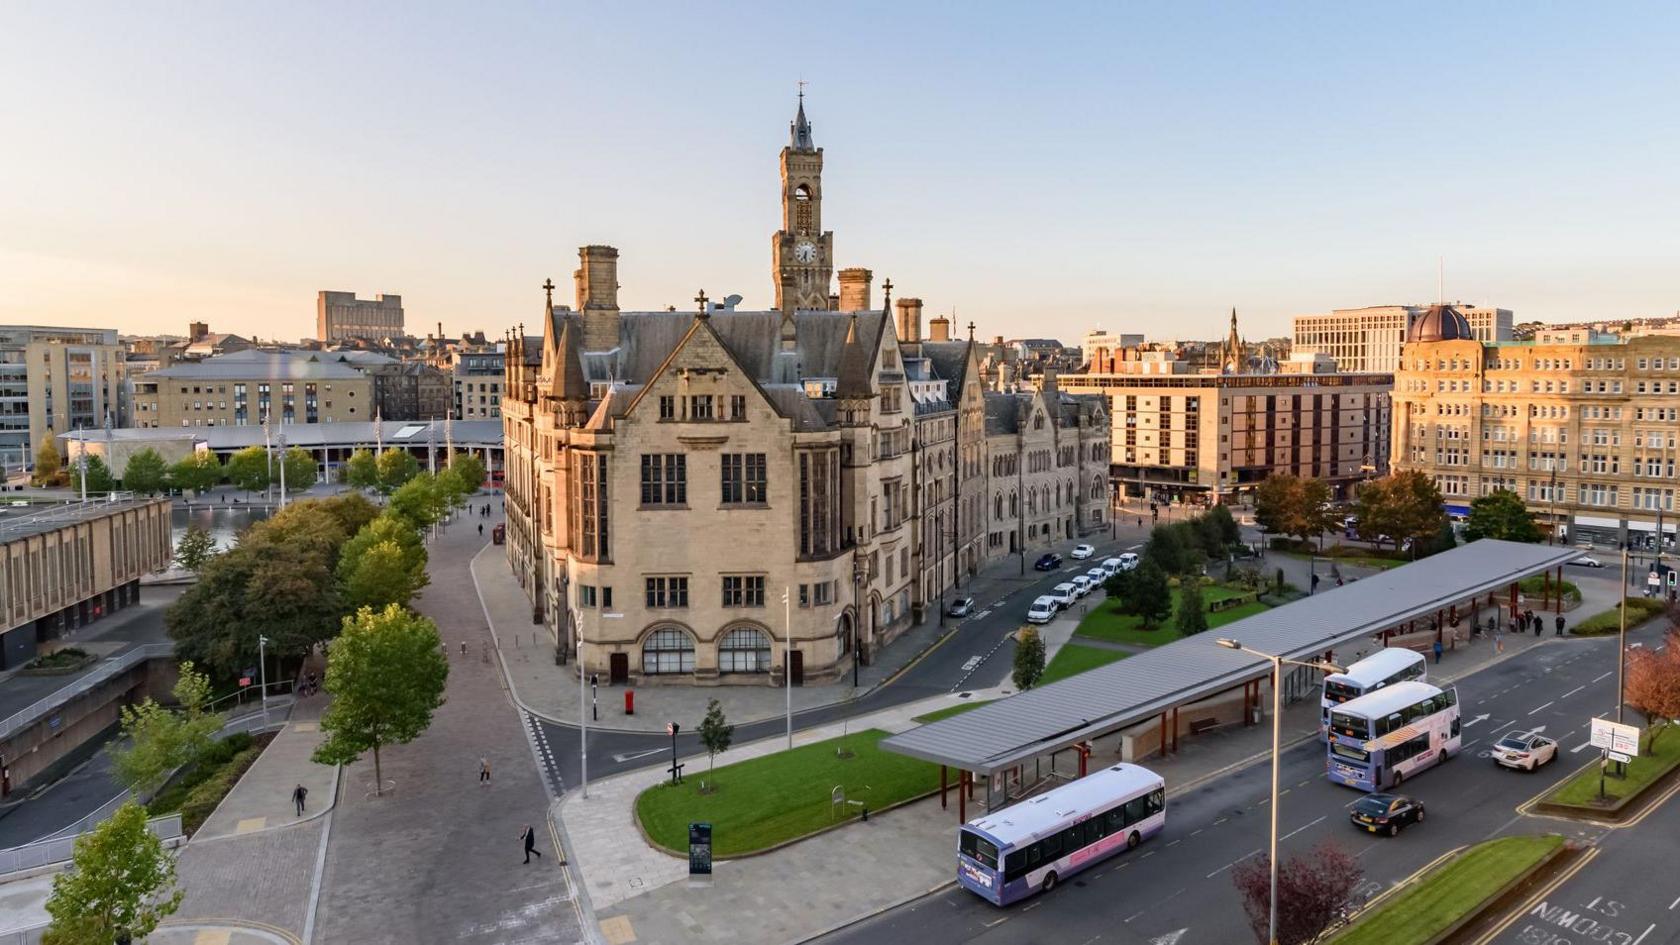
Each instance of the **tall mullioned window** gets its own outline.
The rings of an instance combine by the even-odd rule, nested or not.
[[[761,504],[767,502],[767,476],[766,453],[746,453],[742,454],[723,454],[721,458],[721,501],[726,504]]]
[[[837,550],[839,529],[839,504],[836,500],[835,490],[838,479],[838,454],[831,450],[819,451],[804,451],[799,454],[800,554],[806,556],[823,556]]]
[[[579,537],[579,553],[586,557],[601,559],[610,558],[608,506],[607,456],[600,454],[582,453],[576,466],[578,487],[577,526]]]
[[[686,456],[682,454],[641,454],[641,504],[645,506],[686,505]]]

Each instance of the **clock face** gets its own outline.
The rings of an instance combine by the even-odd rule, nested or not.
[[[809,263],[815,260],[817,253],[816,247],[812,242],[806,241],[799,241],[794,248],[794,256],[797,261],[804,263]]]

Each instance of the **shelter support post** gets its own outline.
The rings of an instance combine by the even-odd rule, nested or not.
[[[1172,711],[1172,748],[1175,755],[1178,749],[1179,731],[1179,707],[1175,706]]]
[[[940,800],[942,809],[948,809],[947,793],[948,769],[946,765],[940,764]]]
[[[1160,753],[1164,758],[1167,752],[1167,714],[1163,711],[1160,718]]]
[[[1556,586],[1557,590],[1555,604],[1554,613],[1561,614],[1563,607],[1563,569],[1561,565],[1557,568]]]
[[[965,770],[960,772],[958,789],[959,809],[959,823],[967,823],[966,810],[967,790],[970,783],[971,773]]]

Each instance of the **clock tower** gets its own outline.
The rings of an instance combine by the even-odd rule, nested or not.
[[[823,158],[822,150],[814,145],[811,129],[803,108],[803,92],[801,88],[797,114],[790,127],[790,144],[781,150],[780,161],[783,227],[772,236],[776,309],[822,310],[830,308],[830,286],[833,270],[832,233],[823,231],[821,225],[821,178]]]

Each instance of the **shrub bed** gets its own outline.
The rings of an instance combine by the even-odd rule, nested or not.
[[[1570,630],[1572,634],[1586,636],[1619,633],[1620,625],[1620,613],[1617,607],[1611,608],[1576,623]],[[1662,613],[1666,607],[1661,600],[1639,597],[1629,597],[1626,601],[1629,608],[1627,624],[1630,629],[1645,621]]]
[[[196,831],[247,769],[254,763],[273,736],[266,734],[254,737],[241,731],[216,742],[198,762],[176,774],[146,807],[153,817],[178,812],[182,815],[184,831],[190,835]]]

